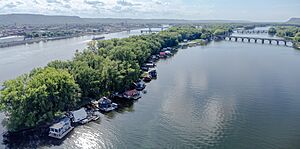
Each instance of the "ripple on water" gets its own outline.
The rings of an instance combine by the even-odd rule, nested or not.
[[[63,148],[84,148],[88,149],[93,148],[115,148],[114,144],[118,144],[120,145],[125,144],[120,140],[118,139],[117,134],[118,136],[118,131],[114,126],[108,127],[104,127],[101,125],[106,125],[104,121],[103,123],[105,124],[93,123],[94,122],[81,126],[75,128],[72,135],[68,138],[66,139],[62,145]]]

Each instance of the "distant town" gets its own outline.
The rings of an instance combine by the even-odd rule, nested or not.
[[[24,44],[28,43],[28,44],[41,41],[57,40],[81,36],[86,35],[96,35],[109,33],[123,31],[129,31],[133,29],[149,27],[158,26],[154,24],[130,24],[124,23],[104,24],[98,23],[96,24],[63,24],[41,25],[25,25],[21,24],[21,25],[17,24],[11,25],[0,25],[0,48]]]

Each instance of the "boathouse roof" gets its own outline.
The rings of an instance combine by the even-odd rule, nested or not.
[[[86,118],[87,116],[87,114],[84,108],[81,108],[81,109],[74,111],[71,112],[73,116],[74,119],[73,120],[74,122],[78,122]]]

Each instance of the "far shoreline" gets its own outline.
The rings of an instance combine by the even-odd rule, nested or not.
[[[69,36],[50,37],[46,38],[39,38],[27,40],[17,41],[2,43],[0,43],[0,49],[3,48],[13,47],[22,45],[31,44],[42,42],[54,41],[59,40],[75,38],[80,37],[87,36],[98,35],[102,35],[115,33],[127,31],[128,30],[114,30],[114,31],[98,33],[85,33]],[[130,28],[130,32],[132,30],[136,30],[141,29],[143,28]]]

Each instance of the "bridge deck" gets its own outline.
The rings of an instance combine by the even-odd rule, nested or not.
[[[272,44],[272,41],[276,41],[278,46],[279,44],[280,46],[280,42],[284,42],[284,45],[289,46],[291,46],[287,43],[291,43],[293,45],[291,45],[292,47],[295,43],[291,40],[283,39],[267,38],[257,37],[252,37],[238,36],[234,36],[228,35],[230,36],[224,36],[220,38],[232,40],[233,38],[236,41],[238,41],[239,38],[240,40],[241,38],[242,42],[251,42],[251,40],[254,40],[255,43],[258,43],[258,40],[261,40],[262,45],[263,43],[264,45],[265,41],[269,41],[269,44]]]
[[[249,39],[264,40],[279,41],[292,42],[292,40],[281,39],[271,38],[267,38],[257,37],[253,37],[239,36],[227,36],[227,38],[234,38]]]

